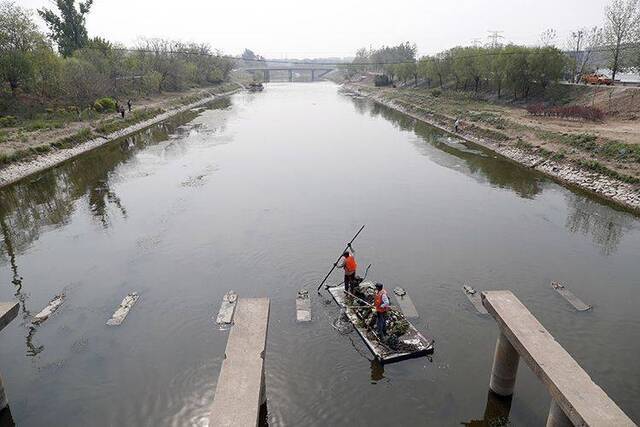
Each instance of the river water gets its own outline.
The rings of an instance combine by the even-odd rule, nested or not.
[[[0,257],[0,301],[19,299],[22,307],[19,317],[0,334],[0,369],[9,397],[12,417],[19,426],[143,425],[205,425],[228,335],[212,322],[225,292],[232,288],[242,296],[270,296],[271,311],[266,370],[269,425],[483,425],[497,324],[477,314],[460,289],[464,283],[479,289],[511,289],[629,416],[640,423],[640,313],[640,222],[637,217],[554,183],[540,175],[448,137],[438,131],[370,101],[343,96],[333,83],[272,84],[259,94],[241,93],[100,149],[0,191],[2,243]],[[313,323],[295,323],[295,291],[315,288],[345,244],[363,223],[367,226],[354,245],[360,267],[372,264],[368,278],[407,289],[421,316],[415,326],[436,339],[436,354],[381,367],[373,361],[357,334],[341,334],[331,325],[339,313],[327,294],[313,297]],[[543,425],[551,398],[536,377],[522,363],[510,412],[512,425]],[[141,298],[121,327],[104,325],[126,293],[137,290]],[[561,280],[594,309],[578,314],[550,287],[550,280]],[[32,328],[30,319],[61,291],[67,296],[62,308],[43,324]]]

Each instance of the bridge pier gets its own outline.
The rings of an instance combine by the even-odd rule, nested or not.
[[[511,396],[514,390],[518,366],[520,357],[518,353],[503,333],[500,333],[496,345],[490,383],[490,389],[497,394],[504,397]]]
[[[500,333],[496,347],[490,385],[490,389],[500,395],[512,395],[518,364],[520,357],[546,387],[552,398],[552,402],[547,421],[547,426],[552,427],[573,425],[580,426],[636,426],[631,420],[590,377],[521,302],[511,291],[484,291],[481,295],[483,305],[494,318],[499,327]]]
[[[292,82],[293,80],[293,70],[288,70],[288,78],[289,82]]]
[[[571,427],[574,425],[569,418],[565,414],[561,407],[557,403],[553,398],[552,400],[549,413],[546,424],[546,427]]]
[[[315,81],[316,78],[315,75],[316,70],[314,69],[312,69],[311,72],[311,80],[312,82]]]

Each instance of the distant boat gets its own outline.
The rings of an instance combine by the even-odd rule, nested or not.
[[[250,83],[248,86],[248,90],[251,92],[258,92],[263,90],[264,88],[263,84],[261,83]]]

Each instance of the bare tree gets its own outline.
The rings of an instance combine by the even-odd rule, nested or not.
[[[540,42],[540,46],[545,47],[554,46],[557,38],[557,33],[555,29],[549,29],[543,31],[540,35],[539,40]]]
[[[619,70],[624,67],[622,52],[624,48],[637,41],[638,33],[638,28],[640,25],[640,9],[639,0],[612,0],[605,10],[605,17],[604,40],[607,47],[610,51],[610,67],[612,71],[612,80],[615,80],[616,75]]]
[[[567,48],[571,53],[571,58],[572,82],[577,83],[582,75],[585,73],[590,66],[593,59],[593,52],[602,45],[603,33],[602,29],[597,27],[593,27],[589,29],[583,28],[572,32],[567,42]]]

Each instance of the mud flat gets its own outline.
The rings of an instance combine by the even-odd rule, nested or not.
[[[68,160],[118,139],[132,134],[161,122],[179,114],[206,104],[212,101],[232,94],[240,90],[240,88],[223,93],[210,96],[184,106],[169,110],[152,118],[123,129],[117,131],[110,134],[101,136],[83,143],[71,148],[52,151],[24,161],[12,163],[1,169],[0,170],[0,187],[14,183],[24,178],[55,166]]]
[[[534,169],[564,184],[580,188],[640,214],[640,185],[627,183],[617,179],[595,172],[586,170],[568,162],[558,161],[529,152],[514,146],[501,143],[485,138],[478,137],[469,133],[455,133],[449,128],[437,122],[435,118],[427,114],[418,114],[395,102],[385,98],[382,94],[372,93],[366,90],[357,90],[361,87],[346,84],[342,87],[347,91],[368,97],[378,103],[386,106],[430,125],[456,137],[488,149],[506,158],[529,168]]]

